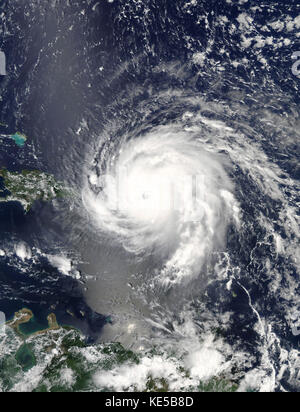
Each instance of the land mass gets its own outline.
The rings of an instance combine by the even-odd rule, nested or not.
[[[100,372],[107,373],[112,370],[112,376],[120,368],[134,368],[141,364],[143,357],[156,359],[162,356],[158,348],[154,348],[148,353],[135,353],[125,348],[119,343],[98,343],[90,346],[85,338],[74,328],[58,325],[55,314],[48,315],[48,328],[28,335],[23,335],[19,327],[23,324],[32,321],[34,316],[31,310],[25,308],[15,313],[13,320],[7,323],[7,332],[1,347],[1,338],[0,342],[0,387],[7,391],[14,391],[20,388],[19,384],[15,384],[21,380],[22,386],[26,391],[43,392],[69,392],[114,391],[114,384],[108,381],[99,386],[95,383]],[[189,371],[180,366],[177,371],[179,379],[191,381],[191,390],[202,392],[234,392],[238,390],[238,382],[232,381],[230,376],[216,376],[204,381],[194,382],[189,375]],[[124,386],[124,391],[167,392],[173,390],[169,378],[153,374],[149,369],[149,374],[144,379],[144,387]],[[31,376],[26,373],[39,364],[39,376],[32,381]]]
[[[24,308],[18,312],[16,312],[13,320],[9,322],[7,322],[7,326],[11,327],[19,336],[23,338],[25,336],[24,335],[20,329],[20,325],[26,323],[30,322],[33,318],[34,317],[33,313],[30,309]],[[48,328],[43,330],[41,330],[31,334],[32,335],[38,335],[46,333],[52,330],[56,330],[60,329],[60,327],[57,322],[56,315],[52,313],[48,315],[47,319],[48,323]]]
[[[46,201],[50,201],[56,198],[65,196],[65,192],[62,184],[56,181],[53,176],[37,170],[30,171],[28,170],[24,170],[20,173],[16,172],[10,172],[4,168],[0,170],[0,176],[3,180],[6,191],[2,191],[2,197],[0,197],[0,202],[10,202],[15,201],[21,203],[26,213],[28,212],[36,200]]]

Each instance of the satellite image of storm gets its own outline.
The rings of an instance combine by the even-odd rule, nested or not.
[[[127,406],[134,410],[150,401],[150,406],[196,406],[202,392],[300,392],[300,0],[2,0],[0,4],[0,392],[98,392],[108,407]]]

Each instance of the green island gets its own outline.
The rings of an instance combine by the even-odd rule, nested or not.
[[[0,391],[45,392],[75,392],[114,391],[114,387],[108,378],[123,369],[143,367],[143,356],[148,358],[162,356],[159,349],[155,348],[149,352],[143,353],[137,353],[125,348],[119,343],[100,343],[89,345],[79,331],[71,327],[62,326],[57,323],[55,314],[48,315],[48,328],[26,335],[22,333],[20,326],[32,321],[34,314],[30,309],[25,308],[15,313],[13,320],[7,322],[6,335],[0,342]],[[204,382],[194,382],[189,375],[189,371],[180,366],[180,359],[178,359],[178,376],[192,384],[188,389],[192,391],[203,392],[237,392],[238,384],[223,376],[214,377]],[[172,388],[167,378],[154,376],[150,372],[140,387],[131,386],[122,388],[125,391],[164,392],[169,392]],[[97,384],[97,377],[107,373],[108,380],[102,385]]]
[[[56,198],[62,197],[66,194],[62,184],[56,181],[53,176],[37,170],[29,171],[31,170],[24,170],[20,173],[16,172],[11,172],[4,168],[0,170],[0,179],[2,177],[5,188],[9,193],[2,191],[2,197],[0,197],[0,202],[11,202],[13,201],[21,203],[26,213],[30,210],[33,204],[37,200],[46,201],[50,201]]]

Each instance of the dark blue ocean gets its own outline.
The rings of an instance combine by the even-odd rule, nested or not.
[[[185,128],[194,126],[182,121],[186,112],[208,121],[222,121],[238,135],[247,137],[226,171],[235,185],[235,194],[243,213],[241,229],[228,225],[226,236],[226,252],[231,262],[223,278],[215,278],[213,267],[207,264],[199,293],[200,304],[191,297],[191,304],[199,317],[199,324],[207,319],[221,319],[226,312],[232,314],[228,328],[216,327],[228,345],[236,346],[251,355],[251,364],[245,366],[246,372],[260,366],[263,355],[259,349],[263,339],[257,328],[258,312],[266,329],[270,326],[280,343],[268,346],[269,356],[278,375],[282,365],[278,347],[298,350],[299,337],[292,333],[289,314],[299,310],[299,221],[300,213],[299,78],[292,73],[293,54],[300,49],[299,24],[300,6],[296,0],[258,2],[253,0],[236,2],[221,0],[114,0],[46,1],[4,0],[0,6],[4,17],[0,24],[0,48],[7,58],[7,76],[0,76],[0,123],[0,136],[9,135],[19,131],[29,138],[22,149],[5,137],[0,138],[0,167],[11,171],[38,170],[51,174],[69,188],[74,195],[51,203],[36,202],[27,215],[18,203],[0,203],[0,246],[7,254],[0,258],[0,309],[9,319],[24,306],[32,310],[39,326],[47,328],[47,314],[54,312],[60,324],[79,328],[92,342],[99,338],[112,313],[94,297],[91,276],[106,276],[110,269],[116,277],[122,272],[142,276],[160,266],[157,256],[138,257],[134,262],[106,234],[98,239],[93,230],[92,218],[83,213],[82,190],[85,180],[87,154],[94,153],[95,170],[100,175],[124,135],[131,141],[163,125],[176,124]],[[62,252],[68,253],[82,275],[81,281],[67,276],[51,265],[45,255]],[[31,248],[33,257],[24,264],[15,254],[14,247],[21,241]],[[299,390],[286,371],[275,384],[277,390]],[[251,174],[251,145],[260,148],[259,175]],[[105,290],[116,287],[99,281],[94,293],[105,298]],[[228,156],[231,136],[217,154]],[[206,143],[209,148],[213,145],[213,136],[209,135]],[[231,292],[227,293],[226,285],[231,278]],[[172,301],[170,312],[177,314]],[[277,172],[269,172],[271,164]]]

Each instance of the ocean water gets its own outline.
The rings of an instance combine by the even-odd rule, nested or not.
[[[60,323],[77,327],[99,346],[117,341],[140,357],[140,362],[96,370],[93,376],[94,388],[101,390],[108,381],[111,389],[134,390],[150,376],[167,380],[173,389],[186,390],[189,386],[178,370],[187,369],[194,383],[224,376],[243,390],[297,391],[299,387],[298,337],[295,331],[299,316],[299,76],[294,75],[292,54],[299,48],[299,4],[295,1],[284,2],[165,0],[89,1],[57,2],[4,2],[1,6],[4,16],[1,28],[2,48],[7,58],[7,76],[1,79],[1,118],[3,135],[19,130],[29,138],[20,149],[11,141],[1,140],[0,153],[1,165],[11,170],[38,169],[52,174],[72,192],[72,196],[48,204],[36,203],[26,216],[17,204],[0,205],[0,247],[5,253],[0,258],[0,309],[10,317],[23,306],[31,308],[42,327],[50,310],[56,314]],[[96,357],[97,345],[85,350]],[[163,351],[155,355],[150,351],[158,347]]]

